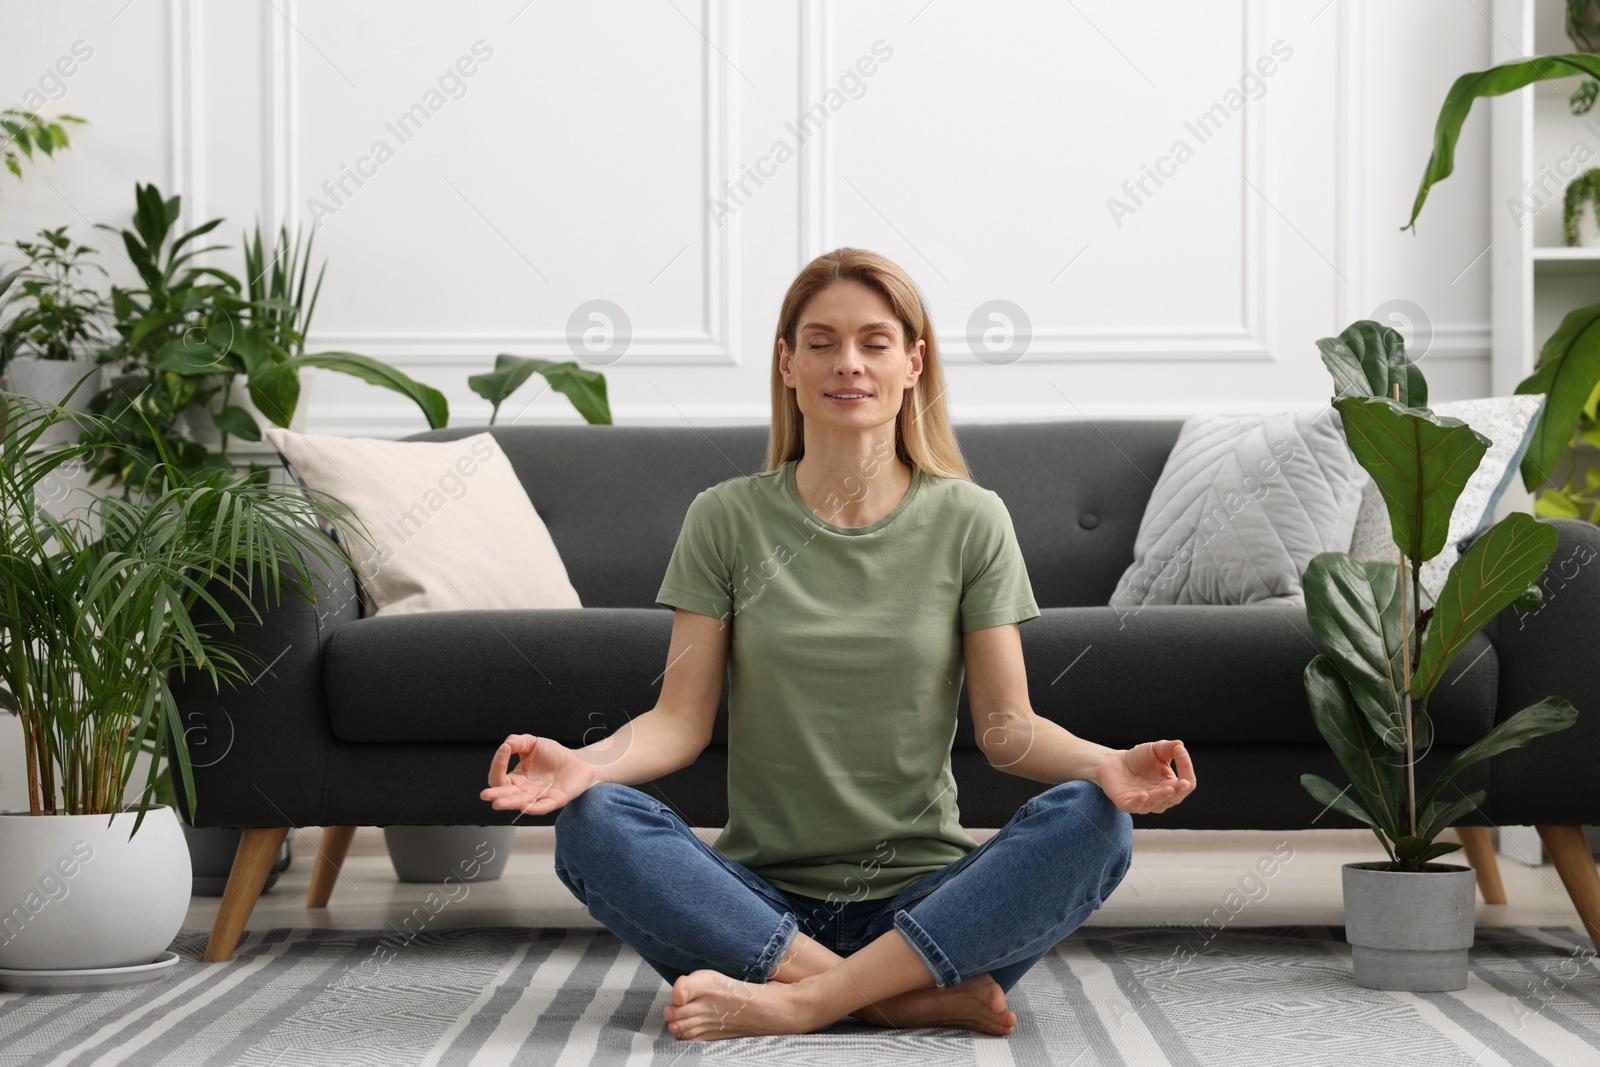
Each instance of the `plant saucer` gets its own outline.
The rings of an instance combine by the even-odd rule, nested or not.
[[[136,984],[163,976],[175,966],[180,958],[176,952],[167,950],[150,963],[119,967],[87,969],[29,970],[0,968],[0,991],[25,993],[65,993],[106,990]]]

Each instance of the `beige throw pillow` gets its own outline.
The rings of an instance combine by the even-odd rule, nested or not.
[[[504,453],[488,432],[445,442],[409,442],[303,434],[272,426],[264,431],[292,477],[305,487],[330,495],[345,505],[338,535],[358,567],[365,616],[456,610],[577,608],[582,606],[553,542]]]

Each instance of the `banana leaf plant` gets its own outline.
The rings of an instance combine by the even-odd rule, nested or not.
[[[490,425],[495,424],[501,404],[515,392],[535,372],[541,374],[553,388],[567,396],[589,424],[611,424],[612,420],[608,402],[606,382],[602,374],[583,367],[574,361],[559,362],[538,358],[501,354],[496,357],[495,370],[468,377],[469,388],[492,403]]]
[[[1392,328],[1366,319],[1317,344],[1337,389],[1333,405],[1340,415],[1349,447],[1382,493],[1396,550],[1397,561],[1358,561],[1343,552],[1314,556],[1303,578],[1308,618],[1324,650],[1307,665],[1303,681],[1315,724],[1352,782],[1344,790],[1314,773],[1302,775],[1301,783],[1316,800],[1371,827],[1397,870],[1414,871],[1461,846],[1434,840],[1441,830],[1467,817],[1486,800],[1485,790],[1465,794],[1452,783],[1465,767],[1573,725],[1578,711],[1565,699],[1555,695],[1513,714],[1452,758],[1419,798],[1415,763],[1432,742],[1426,703],[1452,661],[1496,614],[1513,605],[1530,610],[1539,602],[1538,582],[1558,547],[1555,527],[1525,514],[1512,514],[1478,536],[1451,568],[1436,600],[1429,600],[1421,584],[1421,565],[1444,549],[1453,507],[1491,442],[1460,419],[1437,416],[1427,408],[1427,385],[1419,368],[1405,357],[1402,335]]]
[[[1520,468],[1525,488],[1539,491],[1534,510],[1543,516],[1581,518],[1600,524],[1600,474],[1584,468],[1579,451],[1582,444],[1600,447],[1600,420],[1595,409],[1600,405],[1600,303],[1571,311],[1541,348],[1534,372],[1515,388],[1518,394],[1544,394],[1547,398]],[[1582,75],[1600,79],[1600,54],[1576,53],[1529,58],[1462,75],[1451,85],[1436,121],[1432,153],[1423,175],[1406,228],[1413,230],[1430,188],[1453,173],[1455,149],[1465,120],[1475,99],[1513,92],[1535,82]],[[1565,475],[1556,478],[1564,460]]]

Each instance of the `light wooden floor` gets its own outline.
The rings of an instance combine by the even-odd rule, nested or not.
[[[1366,830],[1323,830],[1290,832],[1137,830],[1134,864],[1113,897],[1088,921],[1090,925],[1197,925],[1213,914],[1232,925],[1343,924],[1339,867],[1346,862],[1384,858],[1375,838]],[[399,883],[387,856],[381,830],[363,827],[356,834],[344,872],[326,909],[311,911],[303,905],[321,832],[314,828],[291,833],[293,862],[274,888],[260,899],[250,919],[249,928],[312,926],[349,929],[386,927],[399,923],[428,897],[430,885]],[[429,926],[598,926],[553,874],[551,827],[520,828],[515,849],[502,879],[471,884],[468,892],[433,916]],[[1502,857],[1501,868],[1509,903],[1503,906],[1477,905],[1478,925],[1580,925],[1552,866],[1533,867]],[[185,926],[209,930],[216,914],[219,898],[194,897]],[[1289,857],[1269,879],[1254,870],[1258,861],[1275,853]],[[696,830],[709,843],[718,831]],[[974,831],[980,842],[992,831]],[[1459,851],[1445,860],[1462,862]]]

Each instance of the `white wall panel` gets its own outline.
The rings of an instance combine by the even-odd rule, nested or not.
[[[984,4],[946,0],[850,5],[831,0],[445,4],[110,0],[4,9],[0,56],[14,98],[80,39],[95,50],[47,110],[76,109],[92,119],[68,153],[0,186],[0,239],[27,235],[42,225],[126,220],[135,178],[185,194],[188,224],[224,213],[229,244],[253,221],[318,224],[317,248],[331,263],[312,342],[387,358],[449,395],[455,423],[483,422],[488,409],[464,384],[500,351],[569,359],[568,321],[585,302],[604,298],[624,308],[633,332],[627,353],[603,369],[618,421],[764,421],[774,320],[785,287],[807,258],[842,243],[873,247],[903,264],[930,298],[958,420],[1156,414],[1316,405],[1328,391],[1313,343],[1357,318],[1399,307],[1394,323],[1429,339],[1428,368],[1440,395],[1481,395],[1488,387],[1488,274],[1471,263],[1487,241],[1487,122],[1469,119],[1455,175],[1433,193],[1416,235],[1400,232],[1423,167],[1438,103],[1455,75],[1487,63],[1490,27],[1465,4],[1235,0],[1136,8],[1104,2]],[[409,402],[342,376],[318,374],[305,395],[311,430],[395,436],[423,428]],[[975,354],[965,334],[972,314],[993,299],[1022,307],[1034,336],[1016,362]],[[569,403],[531,385],[520,420],[576,420]],[[418,104],[429,117],[401,138],[396,122]],[[110,241],[106,264],[128,277]]]

